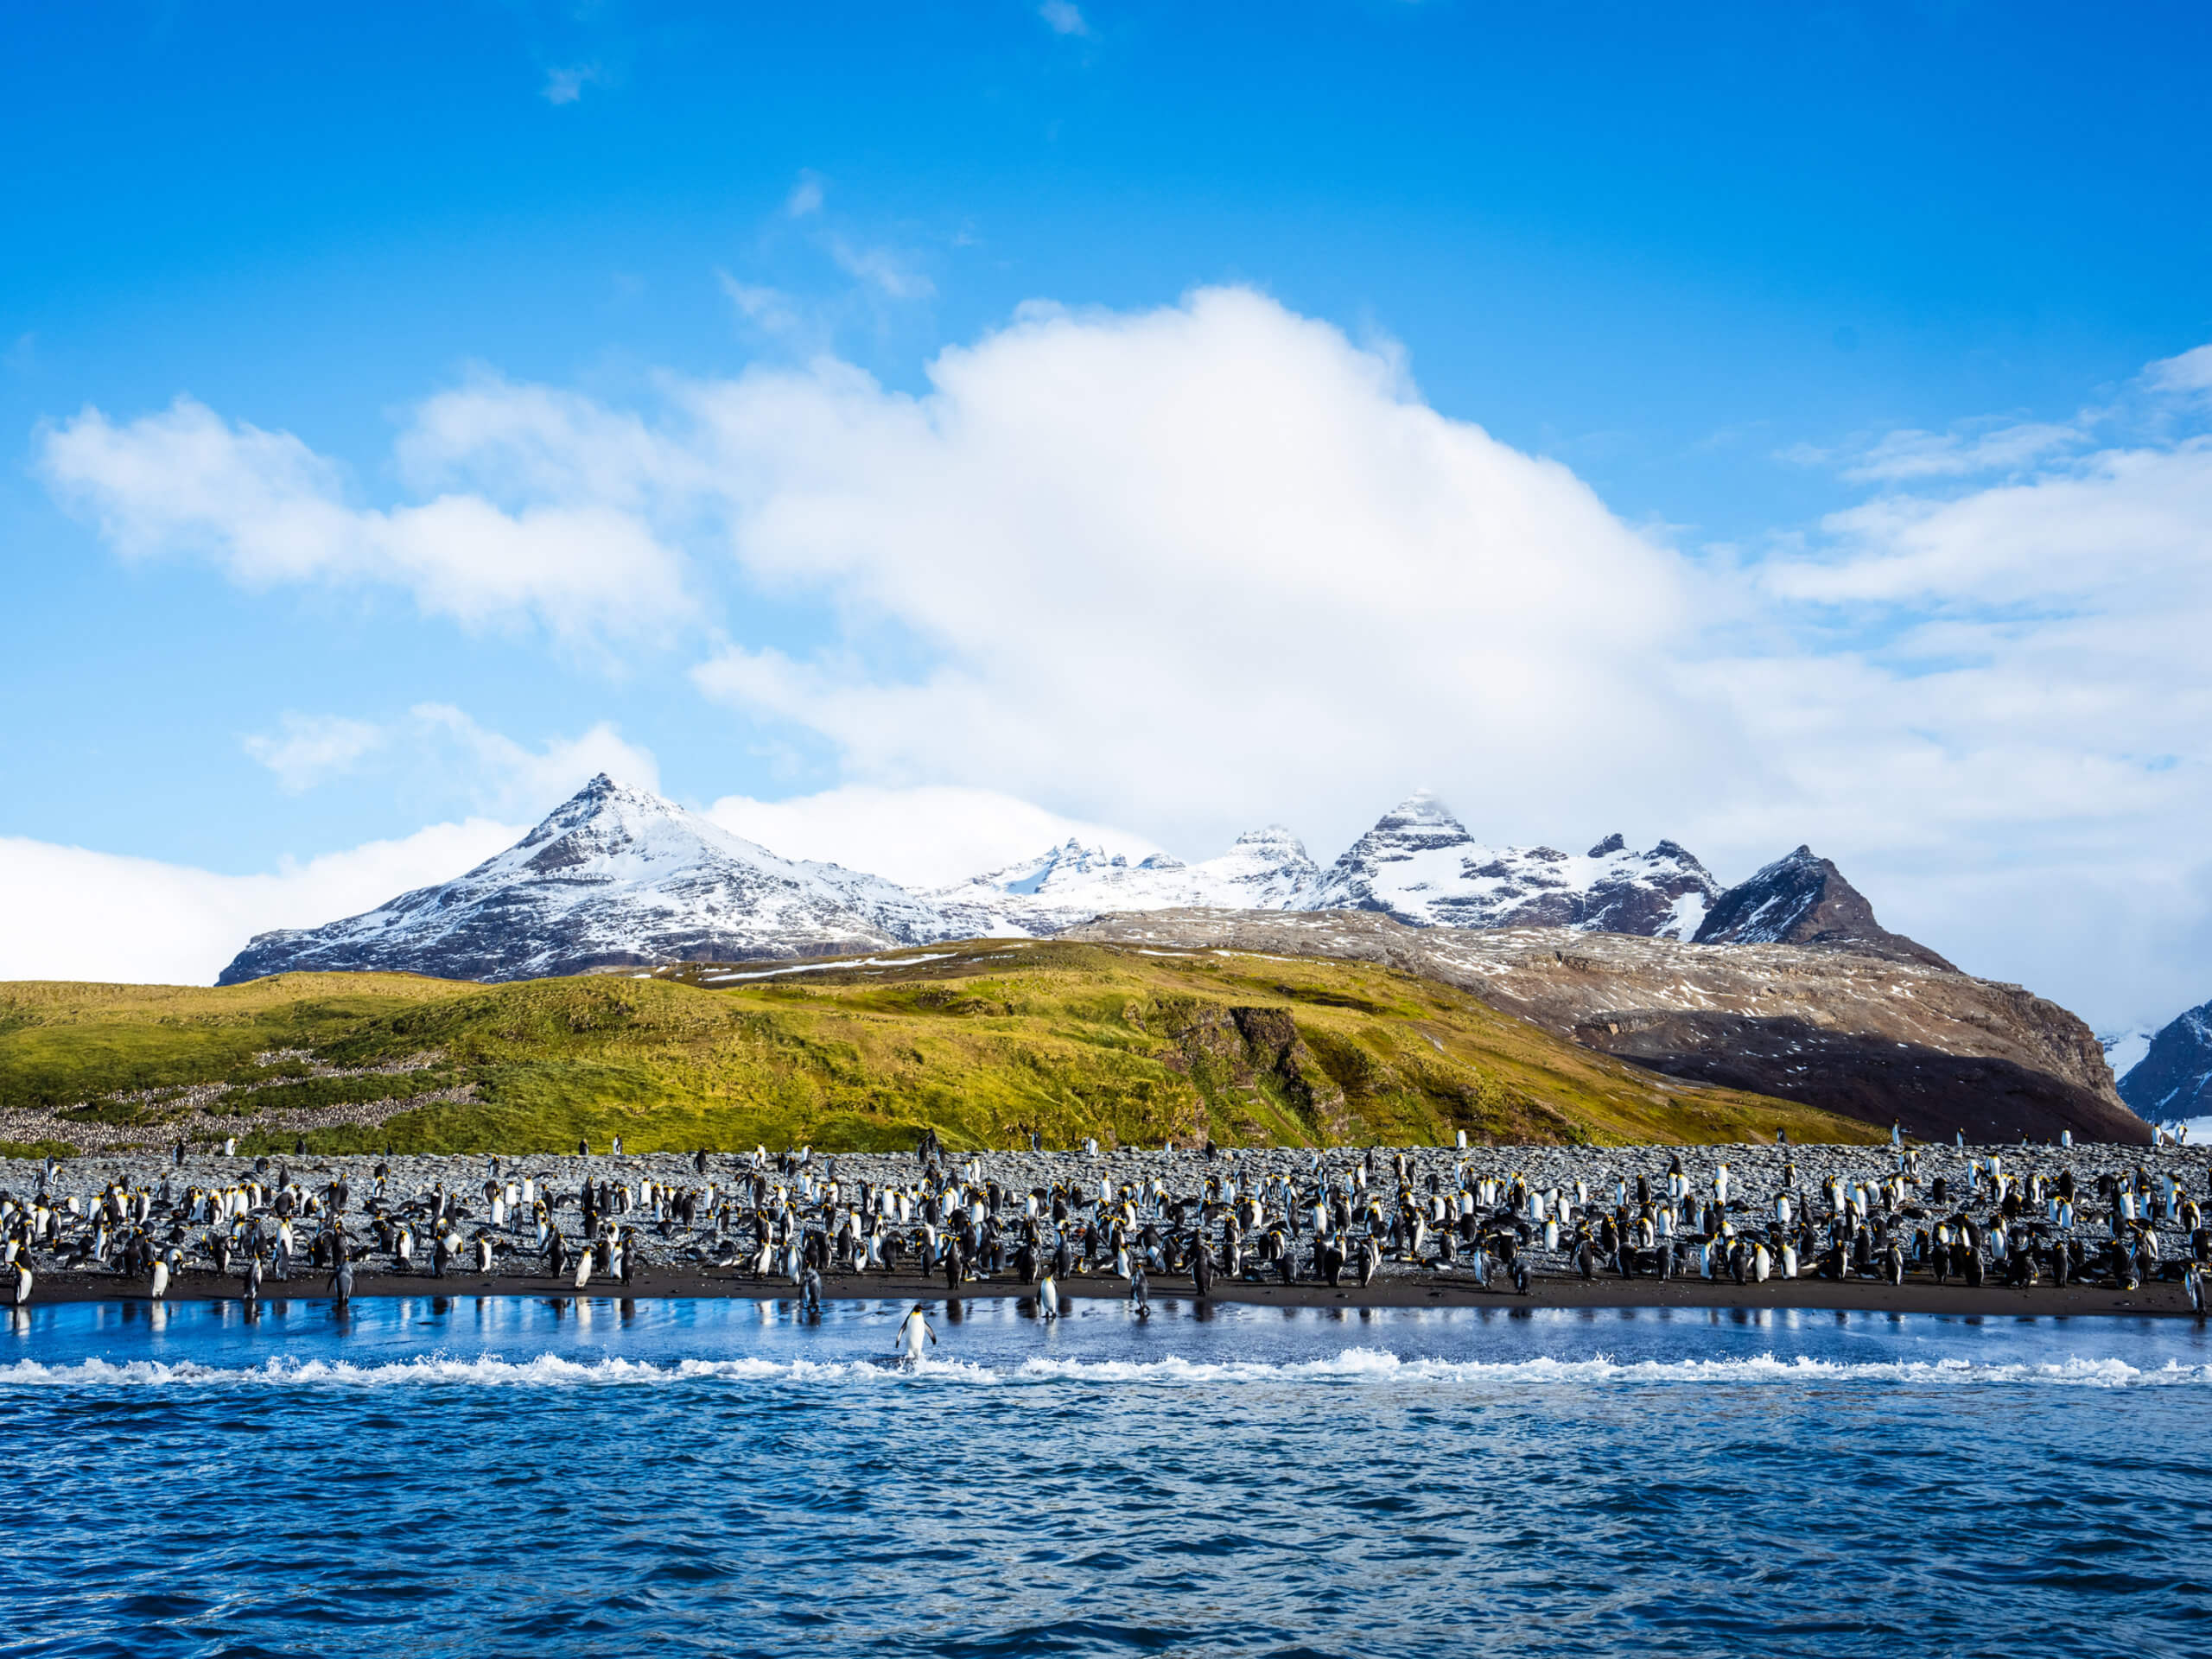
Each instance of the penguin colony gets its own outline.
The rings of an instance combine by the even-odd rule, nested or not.
[[[225,1276],[251,1300],[270,1281],[350,1298],[355,1268],[430,1277],[551,1276],[575,1288],[631,1282],[639,1268],[688,1269],[819,1292],[823,1274],[942,1276],[946,1285],[1018,1282],[1052,1309],[1078,1275],[1113,1275],[1141,1305],[1151,1276],[1340,1286],[1408,1275],[1527,1294],[1542,1276],[1877,1279],[1894,1284],[2183,1283],[2196,1301],[2212,1254],[2212,1171],[2202,1149],[1815,1147],[1377,1149],[949,1154],[933,1147],[916,1154],[658,1154],[634,1158],[333,1160],[301,1171],[262,1157],[128,1171],[92,1160],[0,1166],[0,1262],[17,1302],[29,1300],[41,1272],[115,1275],[160,1300],[186,1274]]]

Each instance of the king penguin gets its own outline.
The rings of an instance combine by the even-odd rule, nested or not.
[[[1038,1294],[1038,1305],[1041,1317],[1048,1322],[1056,1320],[1059,1316],[1059,1299],[1056,1281],[1049,1266],[1046,1266],[1039,1282]]]
[[[157,1255],[153,1262],[151,1275],[150,1300],[160,1302],[165,1300],[169,1277],[168,1264]]]

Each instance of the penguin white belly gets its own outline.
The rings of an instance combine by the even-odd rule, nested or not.
[[[151,1281],[151,1300],[159,1301],[164,1299],[168,1281],[169,1273],[167,1262],[158,1258],[154,1262]]]

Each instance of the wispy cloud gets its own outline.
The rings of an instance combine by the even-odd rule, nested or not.
[[[726,271],[717,271],[718,279],[724,293],[745,321],[771,335],[785,339],[805,330],[805,318],[799,304],[791,295],[771,286],[745,283]]]
[[[1941,433],[1909,429],[1892,431],[1844,457],[1820,456],[1818,452],[1794,451],[1792,458],[1843,459],[1840,475],[1854,482],[1884,482],[1957,477],[2015,471],[2085,441],[2084,432],[2070,423],[2018,423],[1976,429],[1961,428]]]
[[[841,236],[832,235],[825,244],[838,267],[891,298],[904,300],[930,298],[936,291],[931,279],[915,268],[907,257],[886,247],[859,247]]]
[[[2199,394],[2212,392],[2212,345],[2204,345],[2179,355],[2152,363],[2144,374],[2145,382],[2155,391],[2171,394]]]
[[[605,72],[596,61],[550,68],[540,94],[550,103],[557,106],[573,104],[580,99],[586,86],[601,81]]]
[[[819,176],[810,170],[803,170],[785,200],[783,211],[789,218],[798,219],[819,213],[823,208],[825,198],[824,186]]]
[[[289,712],[281,716],[277,733],[248,735],[242,742],[251,758],[276,774],[281,786],[288,792],[299,792],[351,770],[364,757],[382,747],[387,740],[385,728],[371,721],[327,715],[307,715]]]
[[[613,724],[602,721],[575,738],[550,737],[533,747],[482,725],[457,706],[425,702],[411,708],[404,718],[382,722],[335,715],[283,715],[275,733],[250,735],[242,743],[247,753],[274,773],[286,792],[299,792],[379,763],[385,772],[404,773],[409,786],[501,815],[539,813],[600,771],[649,790],[658,786],[658,766],[651,750],[625,741]]]
[[[1071,0],[1045,0],[1038,10],[1039,15],[1054,32],[1065,35],[1087,37],[1090,33],[1090,27],[1079,8]]]

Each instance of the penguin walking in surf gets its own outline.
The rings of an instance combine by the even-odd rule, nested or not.
[[[341,1251],[329,1287],[334,1298],[336,1307],[342,1312],[348,1308],[353,1294],[354,1277],[353,1263]]]
[[[1045,1268],[1038,1285],[1037,1303],[1040,1318],[1047,1323],[1056,1321],[1059,1316],[1060,1307],[1057,1281],[1049,1263]]]
[[[902,1364],[910,1369],[918,1366],[922,1357],[924,1339],[934,1346],[938,1339],[936,1332],[927,1323],[923,1305],[917,1303],[902,1321],[894,1339],[893,1351],[899,1353]]]
[[[156,1303],[164,1301],[169,1279],[168,1262],[157,1255],[153,1261],[151,1271],[150,1300]]]

